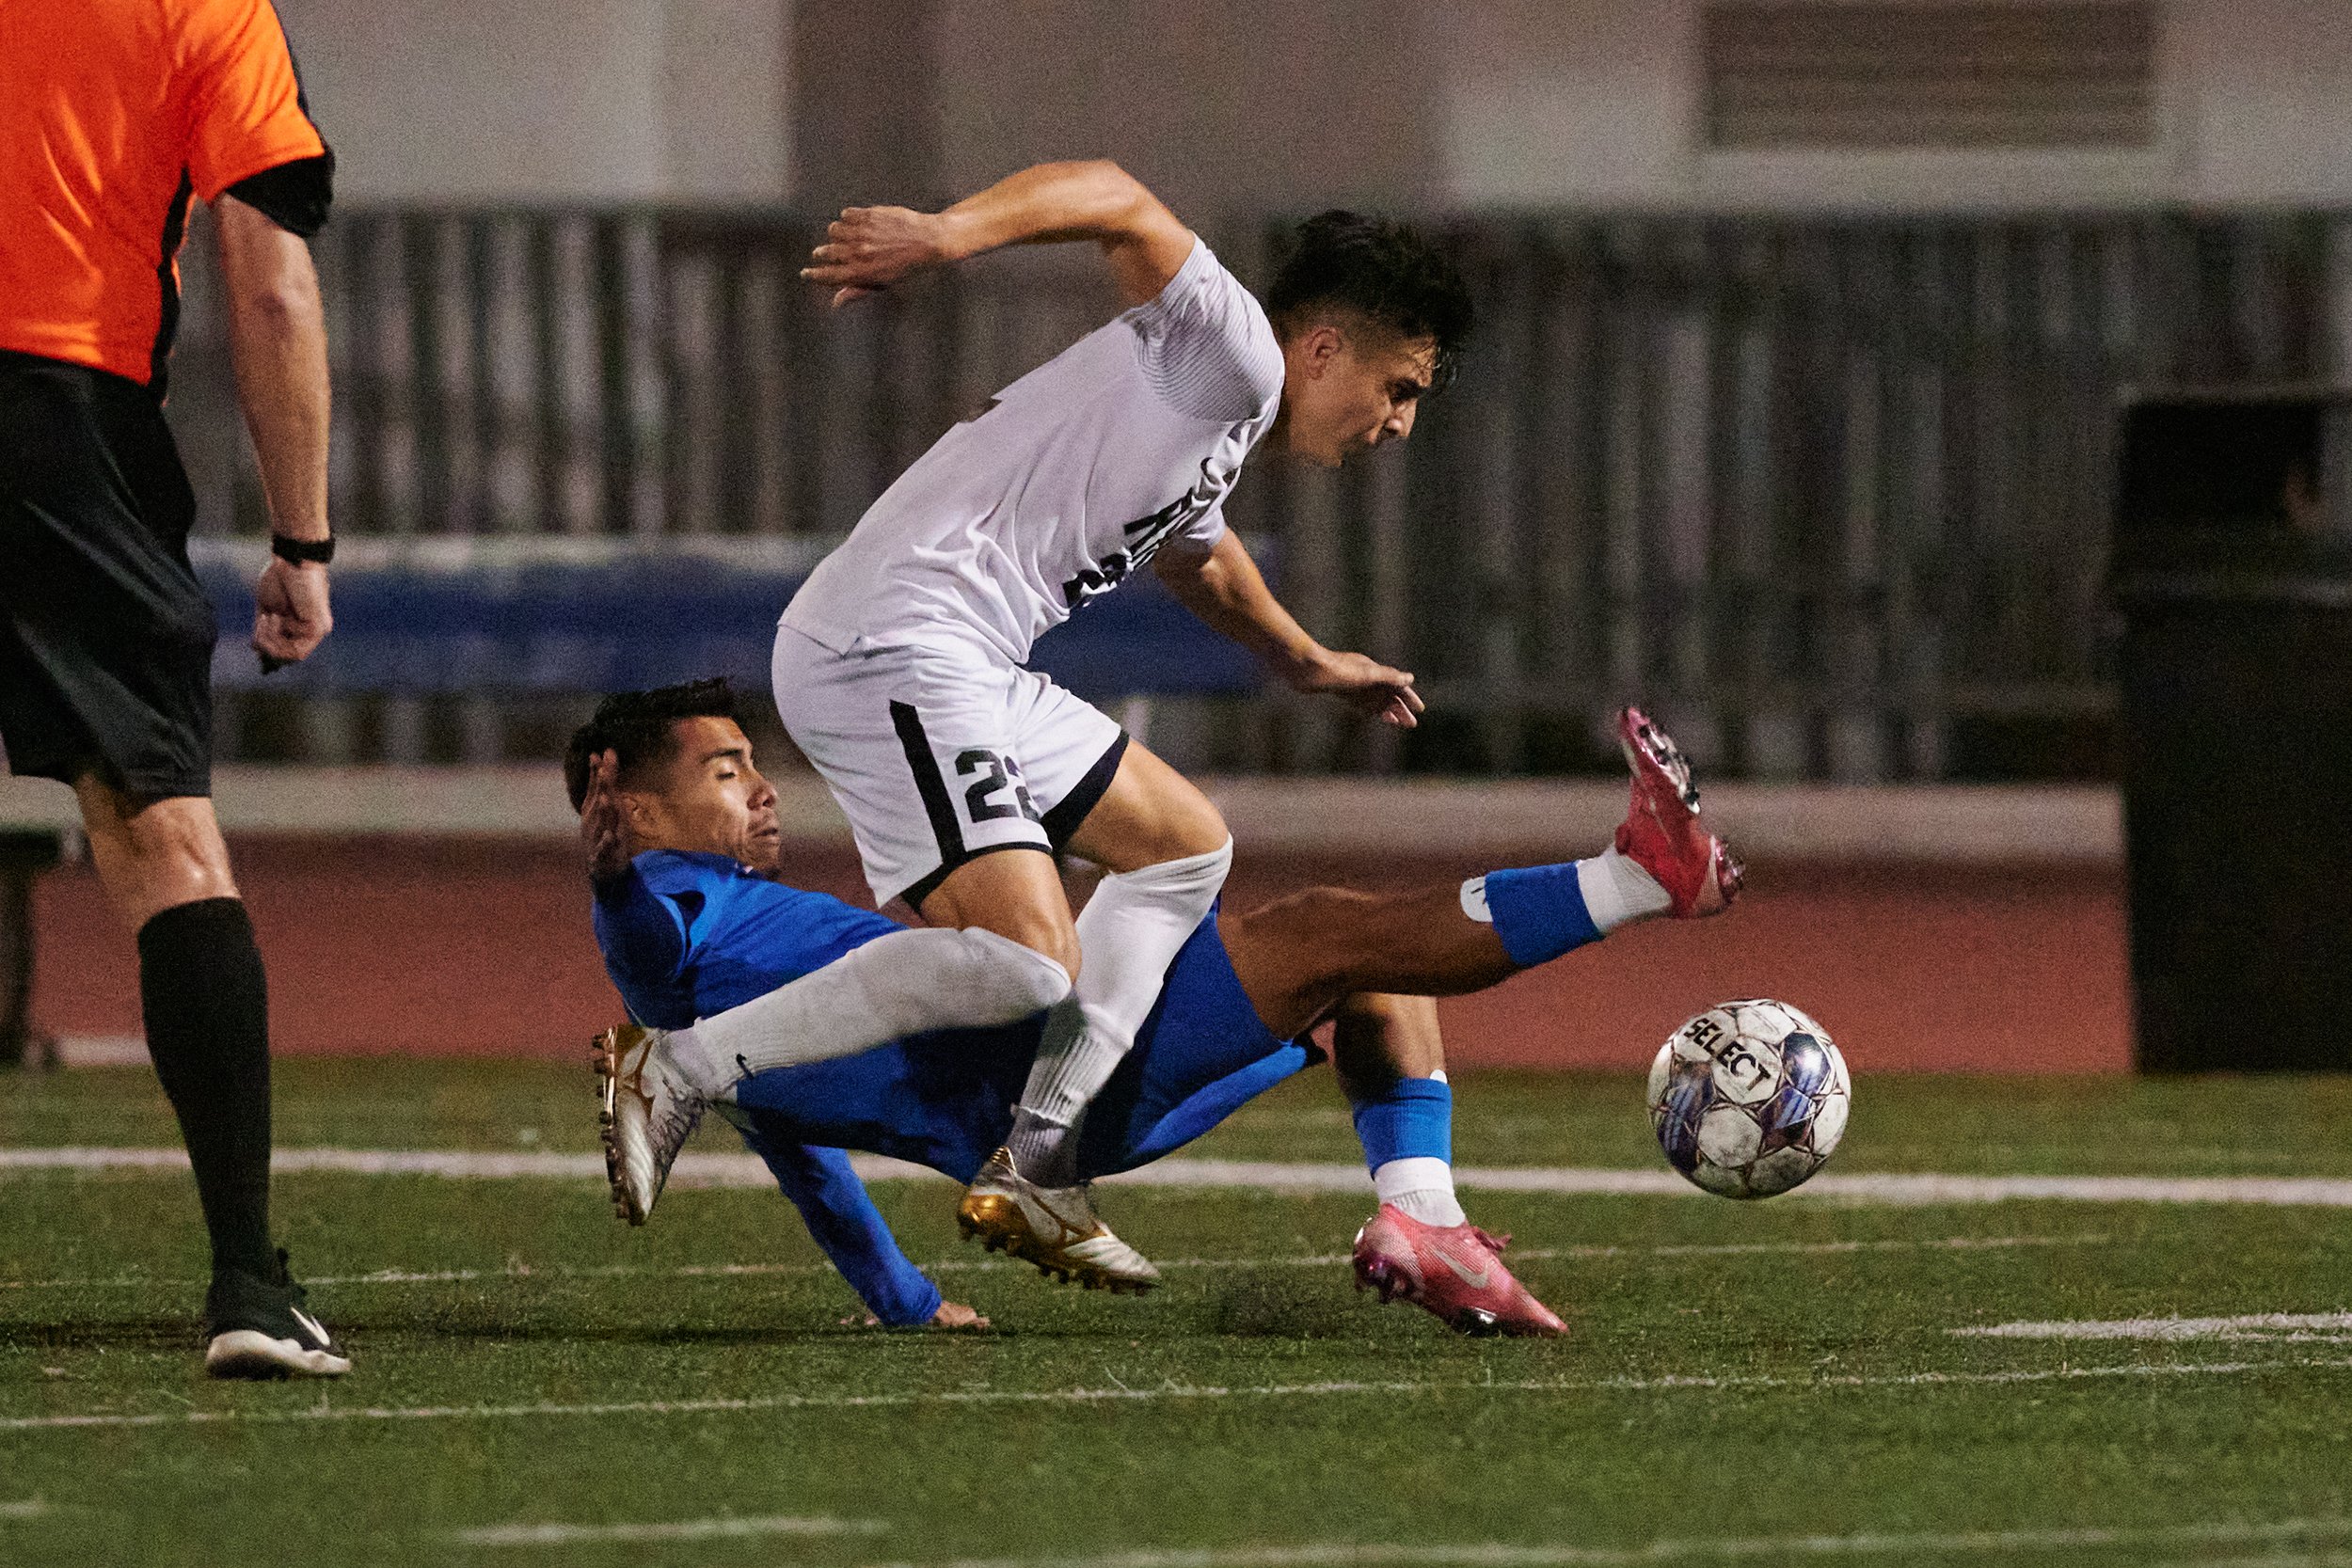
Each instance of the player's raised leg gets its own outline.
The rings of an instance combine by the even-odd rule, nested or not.
[[[1380,1206],[1356,1236],[1352,1259],[1359,1289],[1377,1289],[1383,1302],[1403,1298],[1425,1308],[1460,1333],[1552,1336],[1565,1331],[1563,1322],[1520,1284],[1501,1259],[1509,1240],[1470,1225],[1455,1194],[1452,1171],[1452,1102],[1434,1000],[1422,997],[1360,993],[1343,1000],[1334,1017],[1333,1063],[1354,1108],[1354,1118]]]
[[[1223,922],[1234,968],[1268,1026],[1285,1037],[1305,1031],[1354,992],[1443,996],[1478,990],[1593,942],[1629,923],[1659,917],[1699,918],[1721,912],[1739,893],[1742,875],[1738,860],[1704,821],[1687,764],[1667,736],[1636,709],[1620,714],[1619,731],[1633,777],[1629,813],[1607,849],[1580,861],[1492,872],[1466,882],[1388,895],[1313,888]]]
[[[1068,974],[1056,961],[984,928],[899,929],[859,946],[799,979],[682,1028],[667,1030],[633,1024],[604,1031],[591,1042],[591,1060],[601,1092],[600,1122],[617,1213],[633,1225],[645,1224],[677,1153],[707,1107],[732,1102],[738,1084],[759,1071],[835,1060],[889,1041],[942,1029],[994,1027],[1043,1011],[1069,991]]]

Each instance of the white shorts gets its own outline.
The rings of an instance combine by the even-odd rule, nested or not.
[[[1110,786],[1129,739],[1113,720],[1044,677],[966,645],[895,646],[839,655],[791,627],[779,627],[771,668],[775,701],[788,735],[827,784],[850,822],[877,906],[901,895],[916,907],[954,869],[982,854],[1016,847],[1059,850]]]

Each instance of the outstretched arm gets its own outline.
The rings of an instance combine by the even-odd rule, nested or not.
[[[833,288],[835,308],[882,290],[924,268],[950,263],[1009,245],[1091,241],[1100,245],[1122,295],[1132,305],[1152,300],[1174,277],[1193,250],[1196,237],[1149,190],[1113,162],[1096,160],[1041,165],[1023,170],[935,214],[899,207],[851,207],[828,228],[826,242],[816,247],[803,277]]]
[[[1414,728],[1425,704],[1413,689],[1414,677],[1359,654],[1335,652],[1321,645],[1277,600],[1237,536],[1227,531],[1207,551],[1165,549],[1153,560],[1154,574],[1189,610],[1216,630],[1248,648],[1296,690],[1334,695],[1367,715],[1401,728]]]
[[[907,1259],[842,1150],[771,1142],[761,1134],[746,1132],[746,1139],[767,1164],[821,1247],[879,1323],[893,1326],[987,1327],[989,1323],[967,1307],[944,1301],[935,1285]]]

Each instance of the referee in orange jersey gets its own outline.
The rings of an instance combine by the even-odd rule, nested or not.
[[[213,614],[185,553],[194,498],[160,410],[178,306],[176,261],[191,198],[210,205],[217,228],[237,382],[272,517],[274,557],[260,580],[253,642],[266,664],[303,659],[328,632],[327,368],[321,295],[305,241],[324,224],[331,198],[332,156],[309,117],[281,25],[268,0],[0,0],[0,738],[12,772],[59,779],[75,790],[96,865],[112,904],[136,936],[144,1026],[155,1069],[182,1126],[210,1236],[214,1271],[205,1304],[206,1369],[219,1376],[341,1375],[350,1363],[310,1314],[269,1230],[270,1094],[264,969],[211,804]]]

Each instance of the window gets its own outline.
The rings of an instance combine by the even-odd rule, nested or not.
[[[1703,12],[1705,142],[1714,150],[2139,149],[2156,142],[2155,77],[2158,24],[2153,0],[1709,0]]]

